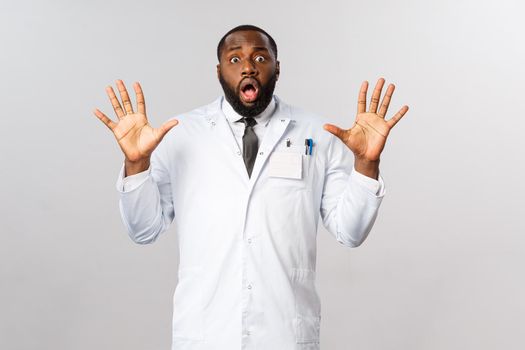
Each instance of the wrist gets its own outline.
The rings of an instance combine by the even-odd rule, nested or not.
[[[380,161],[379,159],[371,161],[366,159],[356,157],[354,162],[354,166],[355,170],[364,175],[372,178],[376,180],[378,179],[379,171],[379,165]]]
[[[127,159],[125,159],[125,177],[137,174],[138,173],[142,172],[148,169],[150,165],[150,157],[136,161],[131,161]]]

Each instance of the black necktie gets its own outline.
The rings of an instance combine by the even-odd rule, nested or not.
[[[243,117],[235,122],[239,122],[241,121],[245,124],[245,128],[243,138],[243,159],[250,178],[257,154],[258,148],[258,139],[253,129],[253,125],[257,124],[256,120],[252,117]]]

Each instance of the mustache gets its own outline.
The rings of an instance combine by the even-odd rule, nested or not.
[[[237,88],[238,92],[248,85],[252,85],[253,87],[259,89],[257,88],[263,87],[260,82],[256,77],[245,77],[247,78],[243,78],[239,83]]]
[[[238,114],[245,117],[254,117],[264,111],[271,101],[277,80],[277,72],[274,72],[266,84],[262,85],[258,79],[260,93],[255,103],[251,106],[247,106],[241,101],[239,88],[242,81],[235,85],[229,85],[225,80],[221,72],[219,75],[219,81],[223,89],[224,93],[226,99]]]

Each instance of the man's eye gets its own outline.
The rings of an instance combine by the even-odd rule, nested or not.
[[[239,58],[237,57],[232,57],[230,60],[231,63],[235,63],[239,62]]]
[[[257,56],[255,59],[256,62],[264,62],[265,60],[266,59],[262,56]]]

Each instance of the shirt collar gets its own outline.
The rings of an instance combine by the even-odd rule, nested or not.
[[[272,115],[276,108],[275,96],[273,96],[269,104],[263,112],[254,117],[259,125],[261,124],[265,126],[267,125]],[[226,99],[227,98],[223,98],[221,108],[224,114],[231,124],[242,118],[242,116],[237,113]]]

